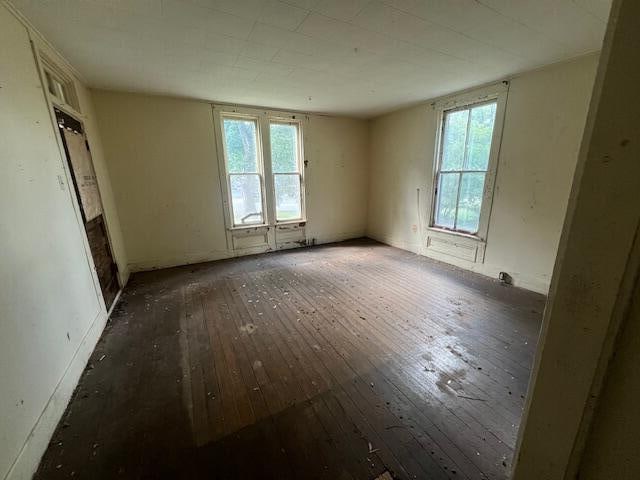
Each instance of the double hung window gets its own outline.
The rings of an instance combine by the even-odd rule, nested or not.
[[[221,113],[222,144],[232,227],[245,227],[300,221],[305,220],[304,203],[304,192],[303,155],[301,125],[298,121],[265,115],[258,115]]]
[[[302,220],[302,178],[300,157],[299,132],[299,125],[290,123],[270,122],[270,132],[271,164],[273,176],[276,222]]]
[[[494,132],[498,103],[497,99],[445,110],[442,115],[435,182],[435,190],[432,225],[439,228],[467,234],[476,235],[480,231],[488,175],[491,168],[491,157],[494,140]]]

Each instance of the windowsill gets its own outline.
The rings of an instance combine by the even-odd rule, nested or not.
[[[446,229],[433,226],[426,227],[428,230],[440,233],[457,237],[465,238],[471,240],[484,243],[486,241],[476,234],[470,234]]]
[[[259,229],[269,228],[269,225],[265,224],[249,224],[251,225],[246,225],[229,227],[228,230],[231,231],[244,231],[254,229],[258,230]]]
[[[266,224],[251,224],[249,225],[239,225],[227,228],[230,231],[243,231],[255,229],[267,229],[273,226]],[[306,225],[306,218],[301,220],[293,220],[289,221],[277,222],[273,227],[285,226],[289,226],[296,225],[301,227]]]
[[[306,224],[306,220],[304,219],[300,219],[296,220],[291,220],[279,222],[276,222],[276,227],[281,226],[293,226],[291,225],[305,226]]]

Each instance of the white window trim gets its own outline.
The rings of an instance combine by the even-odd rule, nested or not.
[[[81,115],[78,98],[73,78],[68,75],[52,60],[43,52],[40,50],[38,54],[43,85],[47,96],[56,107],[63,109],[74,116]],[[57,82],[62,90],[56,89],[58,92],[54,94],[50,90],[48,76]]]
[[[307,220],[306,213],[305,168],[304,153],[304,130],[303,126],[307,117],[303,114],[243,107],[217,105],[213,105],[213,116],[217,150],[218,165],[225,215],[225,226],[228,231],[234,231],[252,229],[268,229],[275,226],[306,224]],[[223,133],[223,118],[234,118],[252,119],[257,122],[257,152],[259,156],[258,161],[263,192],[263,223],[257,224],[235,225],[234,222],[227,164],[225,140]],[[274,181],[271,165],[270,130],[269,126],[271,121],[282,123],[296,124],[298,128],[298,164],[301,182],[301,219],[281,221],[276,221],[276,211]]]
[[[296,115],[284,116],[280,113],[279,115],[270,114],[267,118],[267,126],[269,127],[271,123],[277,123],[297,126],[297,159],[298,173],[300,177],[300,187],[301,217],[297,219],[281,220],[278,222],[275,209],[275,198],[273,199],[274,219],[274,225],[278,225],[297,224],[306,222],[306,215],[305,198],[306,198],[305,185],[304,141],[302,120]],[[271,167],[270,132],[266,132],[269,139],[269,162]],[[274,175],[272,171],[271,177],[273,182]],[[272,192],[275,194],[275,187]]]
[[[428,230],[448,235],[467,238],[473,240],[485,242],[487,238],[500,150],[504,123],[504,119],[508,89],[508,82],[501,83],[444,99],[433,104],[436,110],[437,128],[431,186],[431,203]],[[485,103],[493,100],[497,100],[496,113],[491,148],[485,181],[478,232],[474,234],[443,228],[435,225],[436,193],[437,182],[441,159],[443,122],[445,112],[456,109],[481,103]]]
[[[262,135],[260,118],[256,115],[231,112],[225,112],[220,114],[220,127],[221,135],[220,140],[222,149],[220,153],[224,172],[223,188],[226,194],[226,200],[225,204],[228,210],[227,215],[230,228],[236,229],[243,228],[254,228],[268,225],[267,216],[265,170],[265,165],[263,154]],[[223,133],[223,120],[230,119],[246,120],[255,122],[256,130],[256,154],[257,172],[249,174],[257,174],[259,177],[261,192],[262,214],[262,222],[257,222],[249,223],[242,225],[236,225],[234,221],[234,217],[230,183],[232,174],[228,171],[227,152],[225,136]]]

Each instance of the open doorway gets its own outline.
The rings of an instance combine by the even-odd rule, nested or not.
[[[88,143],[85,136],[82,123],[68,114],[54,107],[56,117],[75,191],[98,279],[107,310],[109,310],[115,299],[119,290],[117,266],[114,261],[110,245],[105,222],[102,203]]]

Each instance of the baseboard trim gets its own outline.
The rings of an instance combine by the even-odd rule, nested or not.
[[[203,263],[220,260],[258,254],[277,250],[268,250],[262,251],[260,247],[256,249],[248,249],[236,251],[216,251],[204,254],[188,255],[181,257],[167,259],[149,260],[144,260],[128,263],[128,270],[132,273],[150,271],[167,268]],[[355,232],[334,235],[322,236],[318,236],[314,237],[310,234],[307,235],[307,241],[315,240],[315,244],[321,244],[332,243],[364,237],[364,232]],[[305,245],[301,245],[293,248],[301,248]]]
[[[359,231],[357,232],[350,232],[340,233],[332,235],[319,235],[315,236],[311,233],[307,233],[307,240],[311,241],[312,237],[315,241],[315,244],[323,244],[340,242],[365,237],[365,231]]]
[[[106,324],[107,318],[105,311],[101,309],[88,329],[65,371],[24,443],[20,451],[6,475],[4,480],[29,480],[34,475],[45,452],[56,428],[64,413],[81,376]]]
[[[153,260],[143,260],[129,263],[128,268],[131,273],[143,272],[161,269],[208,262],[212,261],[221,260],[234,257],[233,252],[223,251],[217,251],[205,254],[189,255],[174,258]]]
[[[514,286],[540,294],[547,295],[550,287],[550,279],[545,279],[513,271],[506,267],[502,267],[485,263],[475,263],[449,255],[434,252],[430,252],[426,249],[422,250],[419,245],[400,241],[394,241],[394,239],[368,232],[367,236],[375,240],[390,246],[411,252],[441,262],[488,277],[495,280],[500,271],[506,271],[514,278]]]
[[[117,304],[123,292],[124,287],[123,289],[122,287],[117,293],[115,298],[110,307],[106,317],[107,321],[109,319]]]

